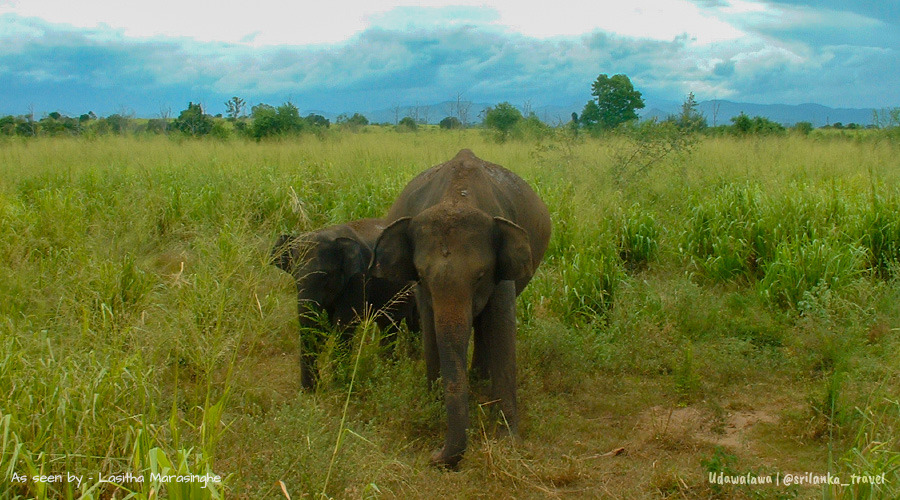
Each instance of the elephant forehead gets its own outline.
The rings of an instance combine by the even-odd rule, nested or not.
[[[414,218],[414,225],[424,233],[437,234],[450,234],[456,232],[467,232],[476,233],[481,232],[487,234],[492,231],[493,219],[483,211],[470,207],[457,204],[435,205]]]

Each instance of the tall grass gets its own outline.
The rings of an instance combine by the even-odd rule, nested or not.
[[[786,193],[764,194],[759,186],[726,184],[708,199],[695,199],[681,241],[681,250],[704,275],[717,281],[759,282],[759,291],[774,303],[795,309],[805,296],[822,290],[839,288],[862,276],[889,277],[898,260],[897,212],[885,209],[885,200],[871,199],[867,194],[836,186],[835,180],[826,189],[792,184]]]

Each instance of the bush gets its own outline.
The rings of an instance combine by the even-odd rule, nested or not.
[[[443,119],[439,122],[439,127],[443,129],[458,129],[462,128],[462,124],[456,117],[452,117],[448,116]]]
[[[549,126],[539,119],[536,115],[532,113],[528,117],[517,122],[514,131],[514,136],[532,140],[541,140],[552,134],[552,130]]]
[[[336,121],[342,128],[346,128],[352,131],[357,131],[369,124],[369,120],[364,116],[358,113],[354,113],[353,115],[348,117],[345,113],[338,116]]]
[[[794,124],[792,131],[796,133],[804,136],[808,136],[812,131],[814,127],[813,127],[812,123],[806,121],[802,121]]]
[[[500,142],[504,142],[509,138],[510,134],[519,122],[524,119],[520,111],[508,102],[504,102],[492,107],[488,107],[485,111],[484,126],[494,130],[496,134],[496,139]]]
[[[415,121],[412,117],[405,117],[400,120],[396,130],[403,132],[404,131],[415,131],[419,128]]]
[[[732,124],[731,129],[732,133],[739,135],[768,135],[777,134],[785,132],[785,127],[764,117],[758,116],[751,118],[742,112],[741,114],[731,119]]]

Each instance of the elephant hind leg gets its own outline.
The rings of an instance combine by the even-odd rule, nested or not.
[[[487,381],[490,377],[490,334],[484,328],[480,327],[481,322],[476,320],[474,331],[474,345],[472,361],[472,371],[477,379],[481,381]]]

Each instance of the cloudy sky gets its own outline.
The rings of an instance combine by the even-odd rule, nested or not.
[[[267,0],[210,2],[190,0],[0,0],[0,114],[63,112],[70,115],[132,111],[141,116],[159,115],[161,109],[183,110],[189,101],[202,102],[210,113],[224,112],[224,101],[236,95],[251,103],[279,104],[290,99],[303,111],[319,110],[334,113],[382,109],[400,105],[440,103],[460,94],[474,102],[567,106],[589,100],[591,82],[601,73],[626,73],[650,103],[679,102],[691,91],[701,100],[718,99],[765,104],[817,103],[835,107],[884,107],[900,105],[900,0],[615,0],[528,2],[517,0],[436,0],[415,2],[342,0],[306,1]]]

